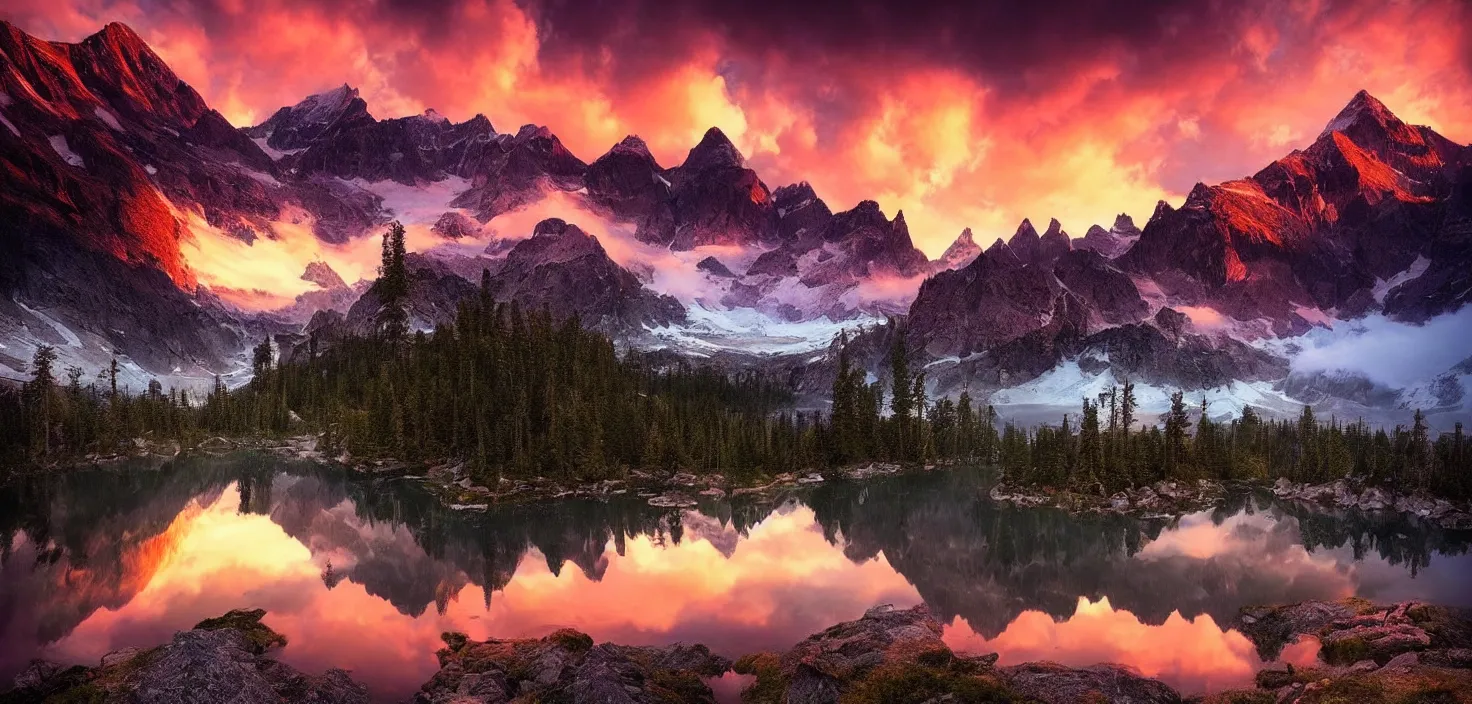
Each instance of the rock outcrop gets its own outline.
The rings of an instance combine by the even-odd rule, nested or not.
[[[1274,660],[1285,644],[1303,635],[1317,638],[1322,666],[1298,667],[1288,663],[1272,662],[1255,675],[1257,690],[1220,692],[1206,697],[1207,704],[1261,700],[1297,704],[1349,702],[1463,701],[1472,688],[1472,612],[1414,602],[1380,606],[1354,597],[1336,601],[1312,601],[1277,607],[1244,608],[1233,626],[1253,641],[1264,660]]]
[[[608,704],[673,704],[677,702],[715,704],[712,692],[701,678],[718,676],[730,669],[730,661],[712,654],[703,646],[678,644],[665,647],[594,644],[592,637],[571,629],[562,629],[540,639],[470,641],[463,633],[444,633],[445,648],[437,652],[441,669],[414,697],[415,704],[454,704],[563,701]]]
[[[1450,530],[1472,530],[1472,505],[1458,505],[1441,498],[1412,494],[1395,494],[1377,486],[1369,486],[1344,480],[1320,484],[1299,484],[1280,477],[1273,486],[1273,493],[1280,498],[1317,504],[1356,508],[1365,511],[1396,511],[1411,514]]]
[[[842,702],[1038,701],[1057,704],[1086,701],[1174,704],[1181,701],[1179,695],[1164,684],[1118,665],[1099,665],[1078,670],[1047,662],[997,668],[995,654],[976,656],[955,654],[941,639],[942,628],[924,605],[905,610],[882,605],[869,610],[858,620],[839,624],[811,636],[781,655],[767,653],[744,657],[735,664],[736,671],[756,676],[756,681],[741,695],[748,704],[835,704]]]
[[[307,675],[268,656],[269,650],[285,644],[285,638],[260,622],[266,612],[237,610],[197,624],[194,629],[176,634],[169,643],[149,649],[128,648],[106,654],[95,669],[82,666],[67,668],[44,661],[35,661],[15,680],[16,689],[4,697],[6,701],[73,701],[166,704],[201,702],[231,702],[239,704],[285,704],[289,702],[309,702],[315,704],[369,704],[368,690],[337,668],[318,676]]]

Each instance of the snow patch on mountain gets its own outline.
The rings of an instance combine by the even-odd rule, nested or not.
[[[114,130],[120,132],[124,131],[116,116],[105,108],[99,106],[94,109],[94,114],[109,127]]]
[[[1124,384],[1109,369],[1094,375],[1083,371],[1077,361],[1069,360],[1027,383],[992,393],[991,404],[1024,405],[1054,407],[1066,412],[1077,413],[1083,399],[1096,400],[1099,395]],[[1214,418],[1240,414],[1243,407],[1248,406],[1278,414],[1290,413],[1301,407],[1299,403],[1273,388],[1272,383],[1234,381],[1230,385],[1188,392],[1185,399],[1188,406],[1198,409],[1204,397],[1208,407],[1208,414]],[[1177,388],[1136,383],[1134,388],[1139,416],[1143,422],[1151,422],[1147,415],[1167,412],[1170,406],[1170,398]]]
[[[287,156],[295,154],[306,150],[304,148],[283,150],[276,149],[269,146],[267,142],[269,138],[269,134],[264,137],[257,137],[251,139],[258,147],[274,161],[278,161]]]
[[[824,317],[798,322],[780,321],[753,309],[716,310],[695,303],[687,308],[687,324],[646,329],[652,336],[664,343],[663,348],[671,348],[698,356],[705,356],[724,351],[763,355],[792,355],[816,352],[827,348],[840,333],[882,323],[881,319],[871,317],[836,321]]]
[[[420,185],[407,185],[389,180],[369,182],[359,178],[345,182],[380,197],[385,214],[407,226],[414,225],[432,226],[446,210],[450,210],[449,203],[470,188],[470,181],[464,177],[450,176],[442,180]]]
[[[75,167],[81,168],[85,168],[85,164],[83,158],[71,150],[64,135],[54,135],[48,137],[48,142],[56,153],[67,163]]]
[[[1372,294],[1376,302],[1383,304],[1388,293],[1400,285],[1420,277],[1428,268],[1431,262],[1423,256],[1418,256],[1416,260],[1404,271],[1397,274],[1388,280],[1378,279],[1372,289]]]
[[[65,342],[67,347],[78,348],[83,347],[81,340],[75,332],[59,321],[16,300],[15,304],[40,321],[53,329]]]

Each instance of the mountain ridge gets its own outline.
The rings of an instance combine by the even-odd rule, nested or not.
[[[504,296],[581,319],[621,339],[700,357],[737,347],[761,364],[788,364],[785,355],[833,354],[827,335],[899,317],[938,394],[1011,388],[1066,365],[1178,385],[1282,381],[1288,373],[1282,351],[1265,352],[1258,339],[1285,339],[1372,314],[1416,324],[1462,309],[1472,283],[1472,149],[1400,120],[1365,90],[1356,94],[1312,143],[1241,179],[1195,187],[1178,208],[1162,201],[1141,229],[1126,214],[1073,239],[1054,218],[1042,234],[1025,218],[1011,236],[982,250],[969,227],[933,262],[915,247],[902,210],[890,217],[871,199],[835,213],[805,180],[771,190],[720,128],[709,128],[678,165],[661,166],[640,137],[629,135],[589,163],[572,154],[549,128],[532,124],[501,134],[483,114],[456,124],[434,113],[376,119],[356,89],[344,84],[283,107],[258,125],[236,129],[166,66],[131,29],[114,24],[76,44],[44,43],[5,23],[0,26],[0,87],[6,94],[0,161],[10,168],[0,214],[30,228],[0,227],[0,244],[11,257],[0,268],[0,334],[33,345],[67,338],[30,310],[140,362],[141,374],[191,366],[203,376],[231,369],[251,337],[298,332],[313,305],[343,309],[344,287],[312,281],[335,295],[297,298],[289,315],[235,311],[215,297],[184,253],[207,235],[230,247],[286,240],[300,227],[331,247],[357,246],[393,218],[461,248],[424,252],[426,322],[478,288],[477,272],[488,271]],[[533,251],[547,247],[554,220],[595,244],[598,253],[521,268]],[[778,325],[794,326],[803,344],[753,345]],[[162,319],[110,323],[122,310],[156,308],[176,312]],[[536,227],[506,224],[542,209]],[[79,360],[96,364],[102,353],[91,349]],[[100,274],[107,280],[93,291],[83,285]],[[820,372],[802,384],[821,390]]]

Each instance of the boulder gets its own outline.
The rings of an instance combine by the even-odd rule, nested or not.
[[[1132,668],[1113,664],[1101,664],[1083,668],[1070,668],[1053,663],[1042,662],[1000,669],[1001,677],[1015,691],[1031,700],[1051,704],[1073,704],[1077,702],[1102,702],[1138,704],[1177,704],[1183,700],[1178,693],[1160,681],[1145,677]]]
[[[1240,613],[1235,627],[1255,644],[1260,656],[1265,660],[1276,660],[1283,647],[1300,635],[1315,634],[1336,621],[1348,619],[1374,608],[1367,602],[1355,599],[1348,599],[1335,602],[1310,601],[1279,607],[1246,607]]]
[[[561,629],[541,639],[471,641],[459,632],[442,635],[447,647],[438,652],[441,669],[414,697],[416,704],[480,703],[495,704],[511,701],[561,701],[618,704],[662,704],[668,702],[714,703],[713,695],[702,679],[721,675],[729,669],[730,661],[712,654],[703,646],[678,644],[666,647],[594,644],[592,638],[574,629]]]
[[[108,653],[96,669],[76,667],[63,670],[47,664],[33,664],[16,681],[18,691],[11,694],[21,701],[109,701],[161,703],[230,702],[237,704],[278,704],[285,701],[321,704],[368,704],[368,690],[337,668],[318,676],[307,675],[266,655],[269,650],[285,643],[285,638],[260,622],[265,611],[235,611],[199,623],[194,629],[176,634],[170,643],[150,649],[129,648]]]
[[[738,672],[755,675],[757,680],[741,694],[747,704],[835,704],[842,701],[867,702],[1037,701],[1052,704],[1079,702],[1131,702],[1137,704],[1174,704],[1182,698],[1166,685],[1119,665],[1099,665],[1076,669],[1050,663],[1034,663],[996,669],[996,655],[971,656],[954,653],[941,639],[942,628],[924,605],[901,611],[885,604],[869,610],[858,620],[842,623],[809,637],[782,655],[761,654],[740,659],[735,666]]]

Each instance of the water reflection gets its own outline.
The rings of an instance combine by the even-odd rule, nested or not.
[[[1463,586],[1472,574],[1467,535],[1448,533],[1413,518],[1319,512],[1243,494],[1219,510],[1165,522],[998,506],[984,499],[983,478],[971,471],[828,485],[771,501],[707,502],[695,511],[656,509],[635,498],[508,507],[477,516],[443,510],[412,480],[355,481],[337,471],[248,454],[137,471],[84,472],[0,488],[0,678],[8,679],[33,656],[88,663],[117,647],[154,644],[201,619],[242,605],[267,608],[268,622],[292,640],[280,657],[308,671],[347,666],[383,700],[400,700],[433,673],[439,632],[454,628],[475,636],[533,636],[569,624],[598,638],[633,644],[699,640],[728,655],[782,647],[877,603],[928,603],[948,625],[946,639],[960,649],[1001,652],[1004,663],[1048,658],[1070,664],[1123,661],[1192,692],[1246,683],[1260,661],[1245,637],[1223,628],[1243,605],[1356,595],[1382,600],[1415,597],[1472,606]],[[1311,645],[1285,651],[1286,659],[1312,660]]]

